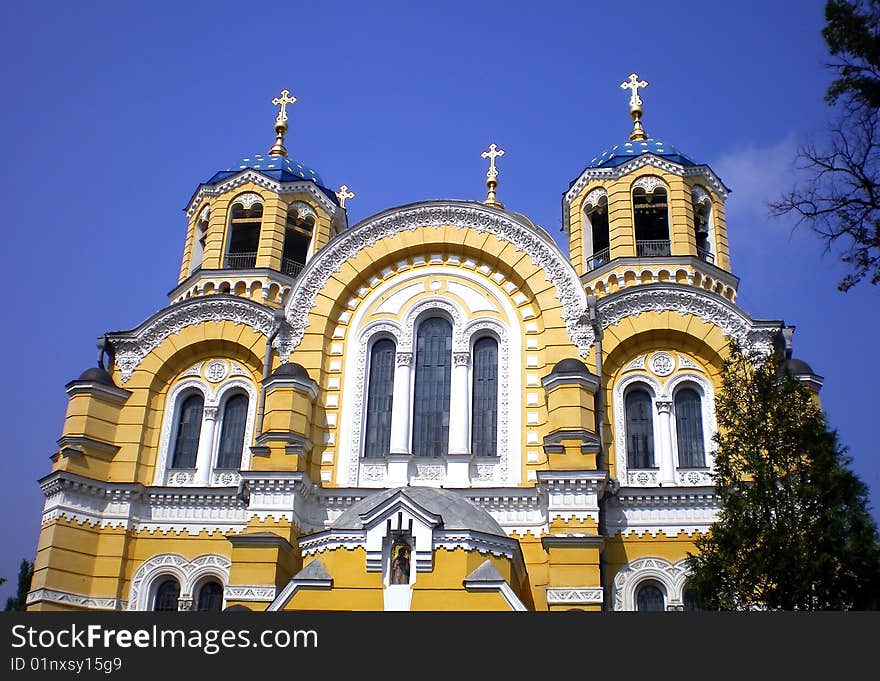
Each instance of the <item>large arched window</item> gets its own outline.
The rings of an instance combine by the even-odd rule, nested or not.
[[[196,604],[196,610],[201,612],[214,611],[218,612],[222,610],[223,600],[223,587],[218,581],[211,580],[204,583],[199,589]]]
[[[246,269],[255,267],[259,242],[263,210],[262,204],[258,202],[246,208],[240,203],[236,203],[232,206],[229,229],[229,237],[225,267],[232,269]]]
[[[636,246],[636,255],[640,257],[666,256],[670,255],[668,204],[667,190],[658,181],[652,182],[652,178],[644,178],[644,181],[638,181],[632,192]]]
[[[691,387],[684,387],[676,391],[674,399],[675,419],[679,466],[684,468],[705,467],[705,453],[702,418],[702,402],[699,393]]]
[[[636,603],[638,612],[661,612],[665,611],[665,600],[662,590],[655,583],[646,583],[638,587],[636,594]]]
[[[586,205],[585,216],[588,223],[592,244],[592,254],[587,261],[587,269],[592,270],[608,262],[610,253],[608,199],[604,194],[595,199],[595,203]]]
[[[474,456],[493,456],[497,455],[498,379],[498,343],[493,337],[483,337],[476,341],[473,352],[472,418],[471,451]]]
[[[417,456],[442,456],[448,453],[450,398],[452,326],[445,318],[432,317],[423,321],[419,327],[417,337],[413,419],[413,454]]]
[[[180,586],[177,580],[173,578],[166,578],[156,588],[153,606],[153,611],[178,611],[178,600],[180,593]]]
[[[315,224],[314,217],[301,211],[300,207],[294,205],[290,207],[287,213],[285,235],[282,257],[281,271],[290,276],[298,276],[305,264]]]
[[[194,468],[196,464],[196,458],[198,450],[204,403],[204,397],[199,393],[193,393],[183,400],[179,412],[172,464],[171,468]]]
[[[238,392],[227,400],[223,409],[221,433],[217,461],[217,468],[240,468],[247,419],[248,397]]]
[[[364,448],[364,457],[383,456],[389,452],[390,446],[393,388],[396,349],[394,342],[388,339],[382,339],[374,343],[370,354],[366,414],[366,428]]]
[[[639,387],[635,387],[628,390],[625,397],[627,460],[628,468],[633,469],[654,467],[654,446],[652,400],[646,389]]]

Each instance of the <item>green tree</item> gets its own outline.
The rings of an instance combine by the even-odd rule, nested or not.
[[[715,399],[719,432],[715,437],[715,481],[721,509],[709,532],[696,540],[697,554],[689,554],[688,562],[692,573],[688,585],[706,609],[738,610],[761,609],[804,610],[877,609],[880,605],[880,538],[867,506],[867,486],[848,468],[850,461],[808,388],[790,374],[778,355],[750,357],[734,344],[722,370],[722,388]]]
[[[837,287],[844,292],[866,278],[873,284],[880,284],[880,133],[878,113],[880,106],[880,0],[829,0],[825,7],[826,25],[822,32],[832,60],[828,65],[836,77],[827,90],[825,98],[836,112],[826,137],[821,143],[808,142],[799,149],[795,162],[799,177],[794,188],[769,205],[774,216],[793,215],[798,225],[805,224],[824,241],[827,250],[837,250],[849,270]]]
[[[30,589],[33,572],[33,563],[23,559],[21,563],[18,578],[18,583],[16,596],[8,598],[6,604],[5,611],[23,611],[26,607],[26,598]]]

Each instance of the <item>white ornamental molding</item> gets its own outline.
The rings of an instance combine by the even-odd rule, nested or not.
[[[315,306],[317,297],[331,276],[360,251],[385,238],[389,238],[405,231],[414,231],[420,228],[448,226],[490,234],[529,255],[535,265],[544,271],[545,277],[556,288],[556,297],[562,302],[562,316],[566,323],[569,336],[582,356],[586,357],[595,337],[586,315],[586,294],[575,271],[546,232],[526,224],[506,213],[477,204],[462,202],[428,202],[411,207],[389,211],[366,221],[340,235],[309,261],[294,285],[285,308],[286,317],[291,327],[291,344],[294,349],[301,341],[308,323],[308,315]]]
[[[211,360],[205,369],[205,378],[212,383],[217,383],[223,380],[227,376],[228,368],[226,362],[219,360]]]
[[[239,586],[225,586],[224,595],[226,601],[236,600],[236,601],[259,602],[270,602],[275,599],[277,590],[275,586],[257,585],[243,585]]]
[[[304,219],[309,217],[314,220],[318,220],[316,214],[313,208],[308,203],[301,201],[296,201],[289,204],[288,211],[295,210],[300,218]]]
[[[199,221],[204,222],[208,220],[210,215],[211,207],[210,205],[206,205],[202,210],[199,216]]]
[[[258,203],[262,204],[263,200],[261,196],[253,192],[247,192],[235,197],[232,202],[232,205],[241,204],[245,210],[249,210],[254,204]]]
[[[625,372],[635,370],[645,370],[645,362],[647,355],[643,354],[638,357],[634,359],[623,368],[622,372]]]
[[[754,351],[766,354],[772,351],[772,339],[782,326],[774,322],[753,322],[747,315],[721,296],[710,292],[674,284],[650,284],[620,291],[600,299],[598,306],[603,329],[614,326],[627,317],[640,315],[647,312],[658,312],[671,311],[683,315],[692,315],[719,328],[725,335],[738,341],[746,352]]]
[[[115,351],[115,363],[122,373],[121,380],[126,383],[141,361],[167,338],[187,327],[209,322],[229,321],[237,325],[243,324],[268,337],[273,325],[273,315],[271,310],[255,302],[243,298],[219,294],[206,298],[193,298],[172,305],[154,315],[143,324],[131,331],[108,334]],[[275,342],[281,354],[283,343],[288,342],[283,332]]]
[[[694,186],[691,191],[692,197],[692,202],[695,204],[699,204],[705,202],[711,203],[711,200],[708,194],[702,187],[698,186]]]
[[[643,167],[651,167],[664,172],[681,177],[699,177],[705,180],[724,201],[728,197],[729,191],[714,172],[706,165],[690,166],[686,167],[646,152],[627,162],[615,167],[607,168],[587,168],[573,184],[565,195],[564,203],[568,206],[590,181],[597,180],[614,181]]]
[[[180,586],[180,599],[191,599],[195,588],[199,582],[209,577],[216,578],[223,585],[228,583],[231,561],[226,557],[216,554],[204,554],[190,561],[177,554],[168,553],[155,556],[147,560],[138,568],[132,580],[128,605],[129,610],[150,610],[150,593],[154,583],[161,578],[170,577],[177,579]]]
[[[703,368],[698,364],[690,358],[680,354],[677,354],[678,364],[681,369],[690,369],[705,373]]]
[[[576,605],[599,604],[603,603],[604,599],[604,594],[603,589],[599,588],[581,587],[572,587],[568,588],[547,588],[546,595],[548,605]]]
[[[637,188],[641,188],[650,194],[658,187],[667,187],[664,181],[658,177],[654,176],[642,176],[635,181],[632,186],[633,189]]]
[[[652,356],[649,363],[651,371],[658,376],[665,377],[672,373],[675,367],[675,362],[671,355],[665,352],[658,352]]]
[[[663,592],[666,605],[683,603],[683,592],[688,573],[686,566],[686,559],[680,560],[674,564],[662,558],[640,558],[621,568],[615,576],[613,582],[613,602],[615,611],[636,611],[636,591],[641,584],[648,581],[659,584]]]
[[[87,596],[70,592],[41,588],[28,593],[26,597],[26,604],[30,605],[39,602],[48,602],[69,605],[92,610],[124,610],[127,606],[126,601],[113,597],[97,597]]]
[[[600,187],[592,190],[587,195],[584,200],[584,207],[588,206],[593,207],[597,206],[599,201],[604,197],[608,197],[605,189]]]

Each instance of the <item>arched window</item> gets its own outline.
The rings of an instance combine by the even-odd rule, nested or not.
[[[695,239],[698,257],[711,263],[715,260],[712,251],[710,233],[711,207],[711,200],[708,194],[698,187],[693,190],[692,196],[693,200],[694,224]]]
[[[240,203],[235,203],[232,207],[231,211],[229,240],[226,258],[225,267],[232,269],[246,269],[255,267],[260,235],[263,208],[262,204],[257,202],[252,204],[250,208],[246,208]]]
[[[313,215],[303,215],[298,207],[292,205],[287,212],[281,271],[290,276],[298,276],[305,264],[315,223]]]
[[[223,587],[219,582],[212,580],[205,583],[199,588],[196,605],[196,610],[201,612],[214,611],[218,612],[222,610],[223,598]]]
[[[654,467],[654,445],[652,403],[650,395],[645,389],[637,387],[627,391],[625,399],[626,429],[627,457],[627,467],[634,469]]]
[[[205,252],[208,224],[207,219],[199,219],[197,223],[194,239],[191,262],[191,274],[197,271],[201,268]]]
[[[661,612],[665,611],[665,602],[662,590],[656,585],[652,583],[647,583],[640,586],[637,591],[636,596],[637,611],[642,612]]]
[[[194,468],[196,464],[196,458],[199,445],[199,439],[202,423],[204,400],[200,393],[193,393],[184,399],[179,411],[174,450],[171,468]]]
[[[703,609],[699,599],[695,590],[686,587],[683,594],[683,607],[684,611],[702,611]]]
[[[585,213],[585,217],[589,224],[592,243],[592,255],[587,262],[587,269],[591,270],[603,265],[609,261],[609,220],[607,195],[601,195],[594,204],[588,204]]]
[[[413,454],[417,456],[442,456],[448,453],[448,436],[449,426],[452,327],[448,320],[438,317],[425,319],[419,327],[417,336],[413,422]]]
[[[646,181],[636,185],[632,192],[634,215],[636,250],[636,255],[641,257],[666,256],[670,255],[668,200],[666,188],[658,183],[648,181],[652,178],[645,178]]]
[[[474,456],[495,456],[497,452],[497,427],[498,408],[497,404],[498,388],[498,343],[493,337],[483,337],[476,341],[473,352],[472,420],[471,451]]]
[[[382,339],[373,344],[370,356],[366,417],[366,429],[364,449],[364,457],[383,456],[389,452],[390,446],[393,388],[396,349],[394,342],[388,339]]]
[[[240,468],[243,447],[248,405],[248,398],[244,395],[239,393],[234,395],[227,400],[223,411],[221,432],[217,463],[217,468]]]
[[[676,391],[674,399],[675,421],[677,439],[679,467],[689,468],[705,466],[705,451],[703,435],[702,414],[702,404],[700,394],[694,389],[687,386]]]
[[[153,611],[178,611],[178,600],[180,593],[180,586],[177,580],[173,578],[167,578],[160,583],[156,590],[153,607]]]

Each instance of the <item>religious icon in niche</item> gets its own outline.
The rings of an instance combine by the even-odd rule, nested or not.
[[[402,536],[398,536],[393,543],[391,550],[391,561],[390,584],[409,584],[410,570],[411,549],[408,543]]]

